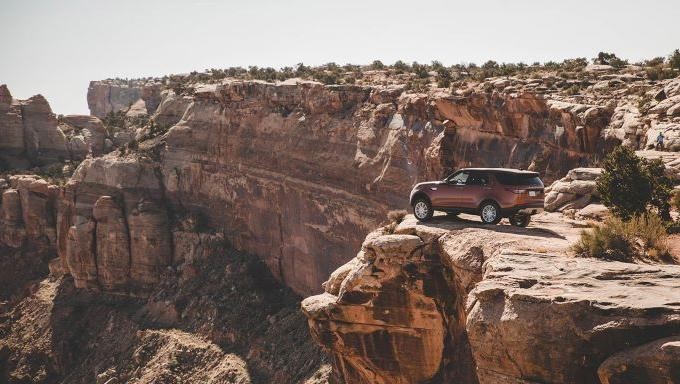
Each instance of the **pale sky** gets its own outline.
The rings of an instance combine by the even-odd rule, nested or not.
[[[593,57],[600,51],[610,51],[632,61],[657,56],[667,56],[673,49],[680,48],[680,2],[676,0],[615,1],[611,0],[515,0],[457,1],[347,0],[341,1],[307,0],[182,1],[176,0],[0,0],[0,84],[6,83],[15,97],[24,99],[41,92],[49,101],[55,113],[87,113],[86,94],[88,81],[113,77],[141,77],[233,66],[293,66],[299,62],[314,66],[328,62],[366,64],[378,59],[390,64],[398,59],[426,63],[436,59],[448,65],[464,62],[481,63],[489,59],[504,62],[560,60],[573,57]]]

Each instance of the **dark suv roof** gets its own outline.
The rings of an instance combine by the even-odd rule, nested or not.
[[[528,175],[534,175],[538,176],[540,174],[537,172],[508,168],[462,168],[461,171],[480,171],[498,173],[502,172],[503,173],[508,173]]]

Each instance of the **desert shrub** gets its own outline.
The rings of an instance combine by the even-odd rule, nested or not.
[[[650,205],[656,208],[662,220],[667,221],[671,221],[670,211],[671,205],[670,201],[673,193],[673,183],[669,178],[665,176],[665,166],[661,160],[662,159],[655,159],[644,162],[646,172],[648,176],[651,187]]]
[[[381,70],[385,68],[385,65],[379,60],[374,60],[371,65],[370,68],[374,70]]]
[[[621,68],[628,64],[628,62],[619,58],[613,53],[599,52],[597,57],[593,59],[593,63],[598,64],[610,65],[616,68]]]
[[[604,161],[602,173],[597,181],[597,189],[601,196],[603,203],[610,208],[613,214],[622,219],[627,220],[636,215],[642,214],[647,211],[648,205],[652,205],[665,220],[668,216],[668,201],[670,197],[670,190],[671,182],[663,173],[663,164],[656,160],[650,162],[640,158],[628,147],[619,146],[608,155]]]
[[[676,189],[673,191],[673,195],[671,201],[671,205],[678,211],[680,211],[680,189]]]
[[[329,71],[322,70],[315,73],[314,76],[315,79],[327,85],[337,84],[338,83],[339,77],[337,73]]]
[[[570,71],[580,71],[588,65],[588,62],[586,58],[580,57],[582,58],[569,59],[565,59],[561,65],[563,69]]]
[[[423,65],[416,62],[413,62],[412,67],[413,71],[416,75],[417,76],[422,79],[430,77],[429,76],[428,69],[427,65]]]
[[[404,218],[407,214],[407,210],[393,210],[388,212],[387,217],[387,223],[385,227],[387,233],[393,233],[398,225],[402,222]]]
[[[680,50],[676,49],[669,57],[669,64],[671,68],[680,70]]]
[[[639,259],[658,261],[670,261],[670,254],[666,243],[667,237],[666,228],[663,222],[658,216],[650,213],[635,216],[627,221],[614,217],[609,218],[601,225],[596,227],[591,231],[585,231],[581,233],[581,237],[573,247],[577,256],[584,257],[593,257],[601,259],[629,262]]]
[[[657,66],[645,68],[645,73],[648,79],[655,81],[661,80],[670,79],[675,77],[675,72],[671,69],[665,68],[660,65]]]
[[[442,88],[446,88],[450,87],[452,80],[452,75],[449,69],[448,69],[444,67],[441,67],[437,69],[437,83],[438,87]]]
[[[657,57],[647,60],[645,60],[643,64],[645,66],[653,67],[657,66],[661,66],[663,65],[665,61],[664,57]]]
[[[577,84],[573,84],[567,89],[565,91],[566,94],[571,96],[579,94],[581,90],[580,86]]]
[[[107,113],[102,120],[103,123],[109,132],[110,135],[117,131],[124,129],[125,125],[126,117],[124,112],[120,111],[112,112]]]
[[[425,79],[417,78],[410,81],[406,83],[406,89],[415,92],[425,92],[427,91],[429,87],[429,83],[428,79]]]
[[[392,66],[396,71],[398,73],[402,73],[410,71],[410,66],[403,61],[401,60],[397,60]]]

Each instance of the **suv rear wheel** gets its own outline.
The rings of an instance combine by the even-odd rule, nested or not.
[[[432,208],[431,203],[426,199],[421,197],[415,200],[413,207],[414,216],[421,221],[427,221],[432,217],[434,212]]]
[[[480,216],[483,223],[490,224],[497,224],[502,219],[501,215],[500,208],[495,202],[489,201],[491,202],[486,202],[481,205],[480,210]]]

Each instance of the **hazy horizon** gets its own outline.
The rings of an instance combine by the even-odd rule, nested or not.
[[[134,1],[128,0],[113,2],[78,0],[57,3],[44,0],[1,0],[0,23],[5,29],[2,39],[4,61],[0,60],[0,84],[6,83],[15,98],[24,99],[39,93],[47,98],[56,114],[87,114],[86,94],[89,81],[115,77],[134,78],[248,65],[281,67],[303,62],[308,65],[320,65],[328,62],[366,64],[378,59],[388,64],[398,60],[426,63],[436,59],[447,65],[468,62],[482,63],[488,60],[529,63],[578,57],[592,58],[600,51],[612,52],[632,62],[669,54],[680,45],[674,25],[680,14],[680,4],[657,0],[625,3],[609,0],[595,2],[583,0],[555,3],[536,0],[513,1],[490,0],[481,4],[470,2],[423,1],[416,4],[404,1],[347,1],[328,5],[318,1],[296,0],[285,2],[254,0],[247,2],[201,0],[188,3],[175,0]]]

